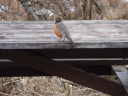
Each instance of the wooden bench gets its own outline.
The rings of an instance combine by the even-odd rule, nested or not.
[[[122,65],[128,64],[128,20],[106,21],[96,21],[98,20],[86,21],[81,20],[77,21],[63,21],[69,30],[73,41],[78,45],[74,49],[68,40],[58,42],[59,38],[54,35],[53,28],[54,21],[41,21],[43,22],[27,21],[23,22],[19,21],[14,21],[0,22],[0,76],[6,77],[7,76],[40,76],[47,75],[51,76],[53,75],[61,77],[77,83],[100,91],[109,94],[113,96],[128,96],[128,70]],[[121,83],[119,83],[100,77],[99,75],[115,75],[116,73]]]

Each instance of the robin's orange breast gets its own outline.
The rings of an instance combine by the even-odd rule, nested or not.
[[[54,24],[54,31],[55,33],[58,37],[62,38],[62,36],[58,30],[57,31],[56,25],[58,24]]]

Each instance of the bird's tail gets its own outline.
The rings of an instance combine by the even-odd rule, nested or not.
[[[77,47],[75,43],[72,41],[71,43],[74,48],[76,48]]]
[[[78,47],[77,46],[72,40],[71,38],[68,38],[74,48]]]

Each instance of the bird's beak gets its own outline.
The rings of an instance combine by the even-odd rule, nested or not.
[[[54,20],[55,21],[56,21],[55,17]]]

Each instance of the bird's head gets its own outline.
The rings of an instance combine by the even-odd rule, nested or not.
[[[60,18],[53,19],[55,20],[55,23],[58,23],[62,21]]]

